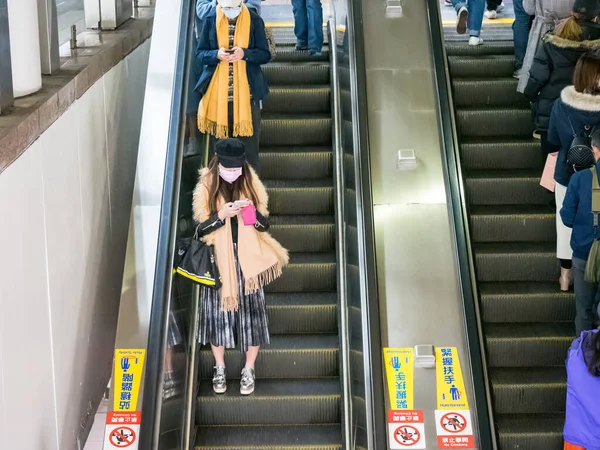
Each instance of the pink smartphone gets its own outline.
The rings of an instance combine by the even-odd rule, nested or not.
[[[242,216],[243,222],[245,226],[253,226],[255,225],[257,221],[256,210],[254,206],[255,205],[249,205],[242,208]]]

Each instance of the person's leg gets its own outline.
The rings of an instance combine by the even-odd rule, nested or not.
[[[577,258],[573,258],[573,267],[572,271],[574,279],[574,285],[576,305],[576,313],[575,322],[576,334],[579,335],[582,331],[592,329],[593,327],[593,315],[592,311],[595,301],[598,285],[588,283],[584,280],[586,261]]]
[[[479,37],[481,31],[485,8],[485,0],[469,0],[468,5],[468,35],[473,36]]]
[[[306,0],[292,0],[292,4],[294,17],[294,32],[297,39],[297,48],[302,49],[308,49],[308,18],[306,4]]]
[[[215,365],[218,366],[223,366],[225,365],[225,361],[224,357],[225,353],[225,347],[223,346],[215,346],[211,344],[211,348],[215,361]]]
[[[316,53],[321,53],[323,44],[323,13],[321,0],[306,0],[307,13],[308,17],[308,47],[311,52]]]
[[[560,216],[560,211],[562,207],[566,193],[567,187],[556,182],[555,189],[556,213],[557,247],[557,257],[561,262],[561,272],[559,280],[560,288],[563,292],[568,290],[572,280],[572,274],[568,262],[572,260],[572,250],[570,244],[572,230],[564,225]]]
[[[255,368],[255,364],[259,351],[260,347],[258,346],[249,346],[247,351],[246,354],[246,360],[245,367],[254,369]]]
[[[261,122],[261,113],[260,104],[253,102],[251,106],[252,112],[253,132],[253,136],[238,138],[244,143],[247,161],[254,169],[260,175],[260,167],[259,150],[260,144]]]
[[[512,26],[513,32],[515,60],[516,58],[515,69],[519,70],[522,68],[527,48],[531,23],[531,17],[526,12],[523,6],[523,0],[514,0],[513,5],[514,7],[515,19]]]
[[[458,34],[465,34],[467,28],[468,18],[469,14],[466,1],[464,0],[452,0],[452,4],[457,14],[457,19],[456,30]]]

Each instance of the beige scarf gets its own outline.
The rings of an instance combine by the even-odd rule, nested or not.
[[[244,226],[241,213],[238,217],[238,241],[237,245],[238,257],[242,273],[245,279],[245,295],[256,292],[282,275],[282,268],[289,263],[288,252],[267,232],[260,233],[252,226]],[[234,251],[231,229],[231,219],[226,219],[226,225],[202,239],[208,244],[214,245],[216,261],[223,285],[221,291],[221,311],[227,311],[238,310],[239,300],[237,273],[235,266]],[[207,168],[200,170],[200,179],[194,191],[193,200],[194,219],[200,224],[209,219],[211,215],[209,204],[209,189],[212,179],[211,174]],[[268,218],[268,196],[265,188],[252,169],[252,184],[257,197],[256,210]],[[219,210],[225,202],[224,199],[219,199],[218,204]]]

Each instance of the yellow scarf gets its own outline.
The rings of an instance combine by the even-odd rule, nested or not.
[[[198,114],[198,128],[203,133],[213,135],[218,138],[229,138],[228,114],[229,62],[221,61],[217,66],[214,74],[207,90],[200,102]],[[252,136],[253,132],[251,108],[250,91],[246,68],[246,61],[242,60],[233,63],[233,121],[234,128],[232,136]],[[244,49],[249,47],[251,18],[248,8],[244,4],[237,19],[234,37],[234,46]],[[221,6],[217,6],[216,22],[217,36],[219,48],[229,48],[229,21],[223,12]]]

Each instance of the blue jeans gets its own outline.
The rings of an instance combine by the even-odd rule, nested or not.
[[[484,13],[486,5],[486,0],[469,0],[468,2],[464,0],[452,0],[452,4],[456,11],[458,13],[462,7],[467,7],[469,16],[468,15],[467,33],[471,36],[479,36],[481,31]]]
[[[585,274],[586,261],[573,257],[572,264],[572,273],[574,285],[576,308],[576,316],[575,320],[576,334],[578,337],[582,331],[593,329],[594,313],[594,307],[598,290],[598,285],[587,283],[584,278]]]
[[[293,11],[295,23],[294,30],[297,40],[298,47],[308,47],[309,50],[316,52],[321,52],[323,44],[323,14],[321,0],[292,0]]]
[[[512,26],[514,39],[514,51],[516,60],[515,67],[518,70],[522,68],[527,48],[532,18],[525,12],[523,5],[523,0],[514,0],[513,6],[514,6],[515,19]]]

